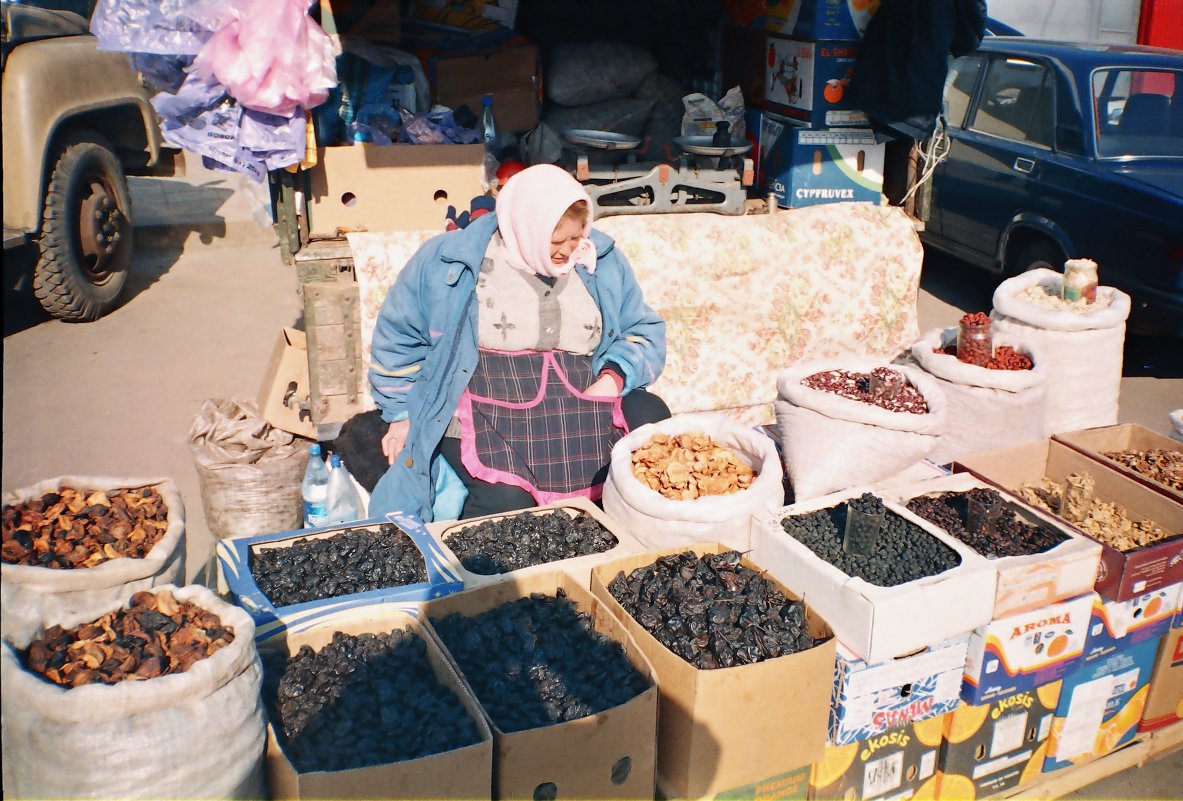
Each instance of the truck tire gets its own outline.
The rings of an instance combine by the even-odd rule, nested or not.
[[[1010,274],[1017,274],[1040,268],[1044,268],[1058,271],[1062,270],[1065,257],[1059,247],[1047,239],[1037,239],[1030,242],[1021,248],[1010,266]]]
[[[51,316],[68,321],[93,321],[114,308],[126,281],[133,249],[130,193],[121,164],[109,143],[98,132],[78,131],[65,135],[60,142],[45,197],[40,240],[40,257],[34,271],[33,292],[43,307]]]

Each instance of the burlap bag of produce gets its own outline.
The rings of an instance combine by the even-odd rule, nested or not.
[[[1007,337],[994,337],[994,346],[1006,345],[1030,359],[1033,365],[1029,370],[992,369],[962,362],[955,356],[935,351],[956,343],[958,328],[929,330],[911,349],[912,358],[941,387],[947,403],[945,425],[939,443],[927,457],[943,464],[977,452],[1002,448],[1044,437],[1047,369],[1037,349]]]
[[[72,688],[61,687],[25,668],[19,651],[27,648],[34,635],[4,642],[0,648],[0,678],[3,682],[3,791],[7,798],[263,798],[262,764],[266,724],[261,702],[261,666],[254,642],[254,626],[248,614],[198,585],[180,588],[166,585],[178,601],[190,601],[220,617],[222,625],[234,628],[234,641],[183,672],[145,680],[127,680],[111,685],[94,683]],[[79,614],[50,619],[47,623],[72,628],[127,605],[130,596]]]
[[[1002,282],[994,292],[992,317],[995,337],[1008,337],[1013,341],[1021,341],[1038,350],[1047,369],[1045,435],[1085,428],[1113,425],[1117,422],[1126,320],[1131,310],[1130,296],[1116,289],[1102,286],[1097,289],[1097,309],[1084,313],[1045,307],[1023,297],[1028,290],[1040,286],[1058,293],[1063,274],[1049,269],[1035,269]]]
[[[931,453],[938,445],[946,420],[947,402],[937,380],[914,366],[884,365],[882,361],[850,358],[801,363],[778,374],[778,400],[774,403],[784,459],[796,502],[856,486],[873,483],[897,474]],[[813,374],[837,370],[863,374],[883,365],[902,373],[907,382],[924,397],[928,411],[922,414],[890,410],[804,385],[802,381]]]
[[[58,569],[10,563],[6,557],[0,569],[0,635],[6,638],[29,637],[41,627],[44,620],[91,614],[98,607],[125,602],[134,592],[184,580],[186,547],[184,506],[180,494],[171,480],[158,478],[142,479],[64,476],[45,480],[31,486],[6,493],[3,498],[4,507],[14,506],[69,487],[84,492],[114,492],[123,489],[151,487],[158,492],[168,509],[167,530],[143,558],[114,558],[91,567]]]
[[[654,550],[717,541],[740,551],[749,549],[751,517],[782,508],[784,502],[783,473],[774,441],[762,432],[716,414],[684,414],[636,429],[617,442],[612,449],[610,467],[603,495],[604,509],[648,549]],[[633,452],[649,444],[657,434],[672,436],[691,433],[702,433],[754,470],[756,476],[746,488],[727,494],[706,495],[688,500],[674,500],[653,489],[634,475]]]
[[[254,401],[224,400],[206,400],[193,420],[189,433],[189,446],[199,481],[207,526],[216,539],[272,533],[296,529],[302,525],[302,503],[300,485],[309,455],[307,441],[272,426],[261,417]]]

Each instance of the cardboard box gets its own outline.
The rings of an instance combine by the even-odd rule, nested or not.
[[[1159,642],[1155,640],[1142,643],[1132,648],[1115,652],[1104,658],[1082,664],[1065,678],[1050,734],[1044,766],[1045,773],[1080,764],[1109,753],[1133,739],[1143,714]]]
[[[308,354],[306,333],[293,328],[284,327],[281,331],[264,376],[258,397],[258,406],[261,417],[274,427],[313,440],[317,439],[317,432],[311,416]]]
[[[551,572],[521,578],[514,582],[489,585],[430,602],[424,608],[425,625],[471,693],[471,685],[429,622],[454,613],[470,617],[538,592],[553,597],[561,588],[581,611],[593,617],[595,630],[621,644],[628,659],[650,684],[647,690],[624,704],[581,719],[512,733],[502,732],[481,705],[494,737],[494,799],[526,799],[542,797],[543,785],[550,783],[559,798],[590,798],[601,799],[653,797],[655,782],[658,700],[655,670],[627,629],[591,593],[563,573]]]
[[[1138,731],[1153,731],[1183,720],[1183,627],[1177,627],[1170,630],[1162,640],[1150,681],[1148,696]]]
[[[1095,497],[1122,506],[1133,519],[1149,519],[1176,535],[1143,548],[1122,552],[1103,543],[1095,590],[1109,600],[1128,600],[1154,589],[1183,581],[1183,533],[1183,506],[1058,441],[1044,440],[966,457],[953,465],[955,472],[970,472],[1001,488],[1013,490],[1028,482],[1037,482],[1044,478],[1061,483],[1069,473],[1080,472],[1089,474],[1095,481]]]
[[[922,720],[953,711],[960,703],[960,692],[969,637],[958,637],[929,647],[918,653],[871,665],[838,643],[828,743],[834,745],[843,745],[872,738],[897,725]]]
[[[761,119],[760,140],[760,171],[766,191],[776,197],[779,207],[796,208],[836,202],[881,202],[885,145],[876,144],[873,133],[864,129],[806,130],[793,125],[788,119],[766,112]]]
[[[867,116],[853,107],[848,88],[858,50],[858,42],[815,42],[771,36],[767,39],[764,96],[764,100],[778,112],[815,128],[829,128],[843,126],[867,126]]]
[[[1083,596],[991,622],[971,634],[965,667],[965,681],[962,688],[962,698],[969,704],[980,705],[1052,682],[1065,676],[1082,659],[1095,592]]]
[[[867,740],[842,746],[826,745],[824,758],[813,765],[811,776],[811,799],[862,799],[866,801],[881,798],[937,798],[938,777],[936,771],[945,720],[945,714],[922,721],[903,724]]]
[[[221,576],[233,600],[250,614],[256,625],[256,641],[262,641],[276,636],[292,625],[308,623],[354,607],[396,602],[422,601],[461,591],[463,584],[454,564],[449,563],[449,554],[440,549],[417,519],[397,512],[382,518],[374,518],[353,523],[247,537],[220,540],[215,545]],[[406,533],[424,557],[428,581],[415,584],[385,588],[295,604],[277,606],[263,594],[250,570],[253,555],[263,549],[290,547],[298,540],[330,538],[345,530],[364,528],[374,529],[391,522]]]
[[[821,758],[825,741],[836,646],[833,638],[807,651],[752,664],[714,670],[700,670],[666,648],[626,612],[606,588],[617,574],[654,564],[657,558],[690,550],[699,556],[728,552],[729,548],[717,542],[686,548],[675,548],[632,556],[594,568],[591,591],[619,618],[653,664],[660,687],[660,721],[658,751],[659,786],[666,797],[703,797],[724,794],[754,784],[775,783],[786,774]],[[816,610],[807,605],[805,622],[813,637],[830,637],[832,631]],[[787,598],[798,599],[795,588],[768,577]],[[762,568],[746,558],[741,564],[759,572]]]
[[[797,37],[818,40],[856,40],[862,37],[871,18],[881,5],[881,0],[789,0],[788,5],[798,7],[792,26],[787,29],[782,26],[778,29]],[[790,12],[786,16],[786,21],[794,15]],[[774,20],[770,9],[769,20]]]
[[[1090,592],[1093,588],[1102,551],[1100,544],[1086,537],[1057,518],[1032,507],[1006,491],[999,491],[1005,501],[1024,522],[1047,527],[1069,538],[1043,553],[989,559],[998,572],[993,618],[1006,617]],[[914,498],[924,496],[934,497],[949,492],[966,492],[975,488],[998,489],[967,472],[941,478],[880,488],[879,493],[904,505]]]
[[[1174,584],[1126,601],[1107,601],[1098,597],[1094,603],[1083,655],[1084,661],[1091,661],[1151,639],[1159,639],[1169,630],[1179,603],[1183,584]]]
[[[340,771],[298,772],[284,753],[273,722],[269,722],[265,761],[270,797],[274,799],[323,798],[491,798],[493,745],[492,734],[478,706],[433,640],[424,631],[415,610],[389,605],[357,609],[290,630],[282,637],[269,641],[264,647],[292,655],[305,644],[318,651],[329,643],[336,631],[354,634],[385,632],[409,626],[427,643],[426,655],[439,682],[452,689],[470,714],[480,735],[480,743],[448,752],[390,764]]]
[[[398,47],[401,42],[401,29],[400,0],[364,0],[357,2],[336,0],[321,4],[321,16],[322,26],[328,34],[342,34],[364,37],[371,42]],[[331,22],[325,14],[325,10],[331,8],[332,12]]]
[[[1102,452],[1161,449],[1183,453],[1183,442],[1162,435],[1136,424],[1123,424],[1062,433],[1053,435],[1053,439],[1063,443],[1149,487],[1179,502],[1183,502],[1183,490],[1174,489],[1143,474],[1129,468],[1117,461],[1104,456]]]
[[[427,61],[434,102],[454,109],[465,104],[478,118],[482,111],[482,95],[491,93],[498,134],[526,131],[535,127],[539,121],[540,89],[537,48],[533,45],[522,45],[491,52],[433,57]]]
[[[522,577],[557,571],[565,573],[586,589],[590,586],[591,571],[594,566],[645,550],[636,539],[592,502],[581,498],[574,498],[515,513],[491,515],[459,521],[446,521],[427,524],[427,531],[447,554],[449,563],[453,564],[467,589],[494,583],[515,581]],[[608,551],[574,558],[549,562],[510,572],[490,575],[477,574],[466,569],[448,543],[448,537],[458,532],[485,522],[498,520],[522,514],[547,514],[559,510],[574,517],[581,514],[588,515],[610,531],[617,538],[617,545]]]
[[[961,636],[990,620],[997,577],[994,567],[963,544],[889,500],[884,502],[890,512],[904,517],[956,551],[963,561],[956,569],[893,587],[882,587],[848,575],[787,534],[781,526],[782,518],[828,508],[861,494],[863,490],[850,490],[790,506],[752,524],[752,559],[799,594],[833,627],[836,636],[857,656],[872,663],[883,662],[952,637]]]
[[[1063,682],[1057,681],[983,705],[962,705],[946,717],[939,767],[940,777],[940,797],[955,799],[983,798],[1025,784],[1041,776],[1052,722]]]
[[[336,236],[345,231],[373,231],[445,230],[447,206],[468,209],[472,199],[483,194],[481,183],[484,155],[483,145],[430,144],[422,145],[397,144],[392,146],[352,145],[318,148],[318,163],[309,169],[309,217],[311,234],[319,236]]]
[[[810,783],[811,765],[805,765],[786,773],[721,793],[713,797],[715,801],[805,801],[810,798]],[[661,793],[661,797],[672,798],[673,794]]]

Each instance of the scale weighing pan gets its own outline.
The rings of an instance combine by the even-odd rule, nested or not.
[[[749,152],[752,147],[752,143],[745,139],[731,138],[729,146],[713,146],[713,136],[707,135],[701,136],[681,136],[674,139],[674,143],[683,150],[692,154],[705,156],[726,157],[735,156]]]
[[[579,146],[605,150],[629,150],[637,148],[642,142],[640,138],[607,131],[580,129],[567,129],[562,132],[562,137],[570,143]]]

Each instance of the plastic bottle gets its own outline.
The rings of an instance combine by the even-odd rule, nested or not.
[[[361,518],[361,502],[351,477],[337,454],[331,454],[329,460],[330,465],[327,488],[328,524],[349,523]]]
[[[494,114],[492,94],[484,94],[482,98],[482,134],[486,153],[500,160],[500,148]]]
[[[314,444],[309,447],[310,458],[301,485],[304,513],[304,528],[312,528],[326,525],[328,513],[327,500],[327,490],[329,479],[329,472],[321,455],[321,448],[319,444]]]

